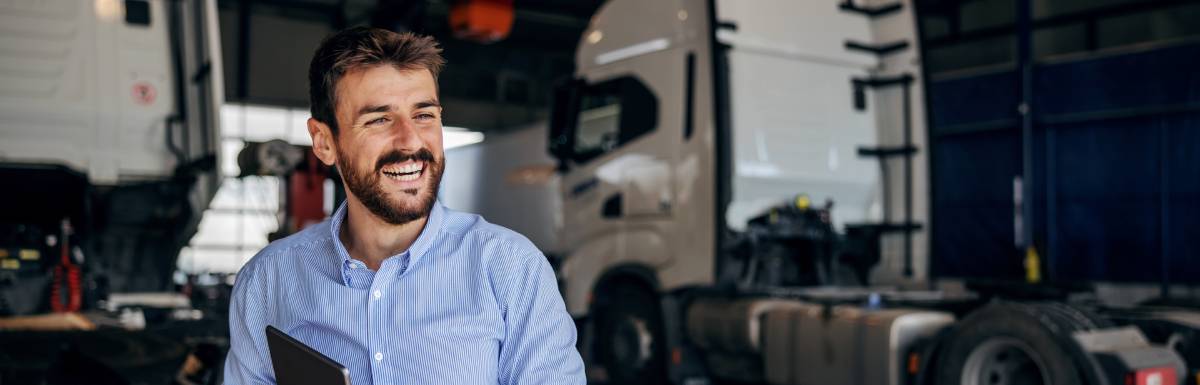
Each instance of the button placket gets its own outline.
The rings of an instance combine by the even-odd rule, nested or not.
[[[382,365],[384,346],[388,346],[383,341],[378,340],[384,333],[374,330],[378,328],[387,327],[390,323],[381,318],[390,313],[385,308],[375,312],[376,305],[383,306],[382,298],[386,289],[398,279],[396,259],[392,258],[384,261],[379,269],[375,273],[374,279],[368,289],[369,296],[368,305],[368,332],[370,336],[369,342],[373,360],[371,364],[373,377],[380,375],[381,368],[376,366]],[[380,383],[378,378],[375,383]]]
[[[367,308],[368,312],[367,323],[368,342],[370,351],[374,351],[372,358],[371,366],[375,366],[381,362],[383,357],[382,352],[378,350],[381,345],[377,339],[381,336],[374,330],[376,325],[380,325],[379,321],[375,319],[379,312],[375,311],[375,307],[377,300],[380,296],[380,291],[377,287],[382,286],[382,280],[377,271],[375,276],[368,288],[368,299]],[[374,376],[377,369],[372,369],[372,375]]]
[[[382,298],[384,289],[390,284],[389,274],[390,268],[386,260],[383,265],[376,271],[375,278],[369,288],[368,313],[368,332],[370,336],[370,348],[373,352],[371,366],[380,365],[383,359],[382,347],[384,346],[383,341],[377,340],[383,335],[374,329],[387,324],[383,319],[376,319],[387,313],[386,311],[375,311],[375,308]],[[372,369],[373,376],[379,374],[378,369]]]

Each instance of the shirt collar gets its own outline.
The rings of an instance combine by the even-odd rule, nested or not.
[[[439,201],[435,201],[431,210],[424,228],[408,250],[392,256],[396,257],[407,258],[408,271],[432,246],[434,241],[441,229],[446,210]],[[338,256],[338,264],[343,283],[348,285],[347,269],[351,263],[361,263],[351,258],[340,238],[340,229],[347,215],[347,203],[343,202],[331,217],[330,233],[335,247],[335,251]]]

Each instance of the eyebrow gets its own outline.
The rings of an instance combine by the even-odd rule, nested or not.
[[[413,106],[413,109],[420,109],[430,107],[441,107],[439,102],[434,99],[428,99],[423,101],[415,103]]]
[[[372,113],[383,112],[387,112],[391,110],[391,106],[387,105],[369,105],[363,107],[359,109],[357,113],[356,118],[366,114]]]
[[[356,118],[360,117],[363,115],[371,113],[388,112],[392,110],[391,105],[369,105],[361,108],[357,111]],[[414,110],[430,107],[441,107],[440,103],[434,99],[429,99],[412,104]]]

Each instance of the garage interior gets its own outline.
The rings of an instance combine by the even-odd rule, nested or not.
[[[241,267],[267,245],[327,219],[346,198],[338,171],[315,159],[309,134],[308,66],[321,39],[347,27],[364,26],[429,35],[439,42],[448,65],[437,79],[447,168],[437,198],[450,209],[474,213],[525,236],[546,255],[575,326],[589,384],[1200,384],[1200,168],[1200,0],[14,0],[0,3],[0,217],[0,384],[220,384],[229,340],[229,298]]]

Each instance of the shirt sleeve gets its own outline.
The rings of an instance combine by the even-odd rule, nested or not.
[[[265,328],[267,324],[263,297],[265,293],[260,282],[255,282],[252,266],[249,264],[238,274],[231,297],[229,313],[230,345],[224,368],[224,383],[231,385],[254,385],[275,384],[275,381],[266,344]]]
[[[500,267],[495,282],[500,283],[499,299],[504,309],[505,337],[501,344],[499,360],[499,383],[503,385],[571,384],[586,384],[584,365],[575,345],[577,336],[574,323],[567,312],[557,286],[553,271],[546,259],[540,252],[534,250],[523,258]]]

